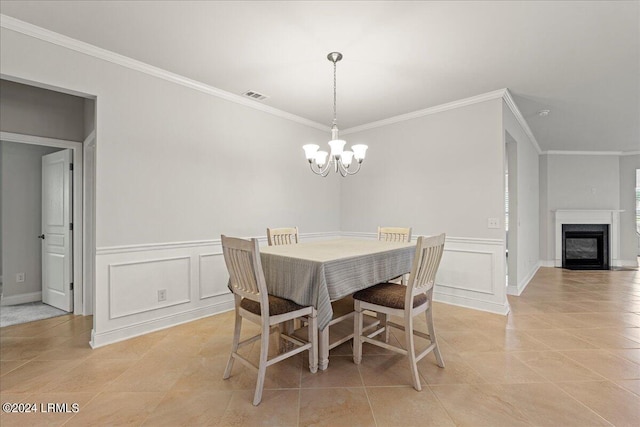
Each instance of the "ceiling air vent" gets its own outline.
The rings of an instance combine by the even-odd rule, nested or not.
[[[255,91],[250,90],[243,93],[244,96],[257,100],[263,100],[267,98],[268,98],[268,96],[257,92]]]

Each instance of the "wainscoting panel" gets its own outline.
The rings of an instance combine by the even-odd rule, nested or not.
[[[174,305],[188,303],[190,299],[191,265],[191,258],[186,256],[172,258],[144,260],[124,263],[109,264],[109,318],[114,319]],[[159,293],[164,291],[164,300],[160,300]],[[119,295],[127,295],[127,298],[118,298]]]
[[[222,253],[221,240],[215,240],[134,245],[100,248],[96,252],[96,278],[94,323],[95,328],[92,332],[91,344],[94,348],[227,311],[233,309],[233,296],[227,287],[228,275]],[[340,236],[339,232],[301,234],[301,240],[306,241],[325,239]],[[157,293],[161,290],[166,290],[166,301],[159,301]],[[266,245],[266,236],[259,236],[261,246]]]
[[[439,286],[492,295],[495,291],[494,287],[493,252],[452,249],[447,249],[444,254],[439,269],[437,282]],[[465,266],[465,268],[458,268],[461,266]]]
[[[199,298],[204,299],[218,296],[230,292],[227,286],[228,274],[222,252],[203,254],[199,256]]]
[[[505,270],[505,256],[504,241],[496,239],[486,239],[447,237],[442,260],[436,279],[436,285],[434,291],[434,300],[447,303],[500,314],[506,314],[510,311],[506,296],[507,292]]]
[[[227,288],[228,277],[224,261],[220,240],[202,241],[100,248],[96,252],[96,303],[91,345],[98,347],[233,309],[233,297]],[[506,296],[504,245],[503,240],[447,237],[442,263],[436,281],[434,297],[436,301],[502,314],[508,313],[509,308]],[[376,233],[333,232],[301,234],[301,241],[308,241],[339,237],[376,238]],[[166,289],[166,301],[158,301],[158,290]],[[266,238],[262,235],[259,239],[262,246],[266,245]]]

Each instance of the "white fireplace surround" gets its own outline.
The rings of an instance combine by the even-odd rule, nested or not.
[[[620,267],[621,263],[619,256],[620,251],[619,247],[620,243],[620,226],[619,215],[622,210],[555,210],[555,267],[562,267],[562,224],[609,224],[609,257],[610,255],[609,264],[612,267]]]

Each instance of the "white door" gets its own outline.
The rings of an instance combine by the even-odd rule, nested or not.
[[[73,312],[72,239],[72,149],[66,149],[42,157],[42,234],[39,236],[42,240],[42,302],[69,312]]]

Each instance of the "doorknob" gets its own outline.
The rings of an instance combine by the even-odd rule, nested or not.
[[[37,237],[43,240],[45,239],[45,235],[43,234],[42,234],[38,236]]]

